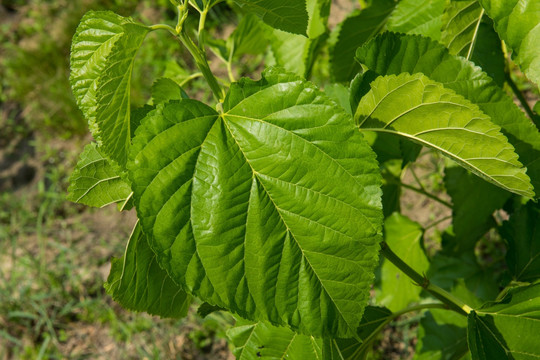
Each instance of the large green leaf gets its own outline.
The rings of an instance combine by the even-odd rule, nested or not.
[[[247,12],[252,13],[258,16],[267,24],[274,28],[293,33],[302,35],[306,35],[308,27],[308,13],[306,7],[306,0],[295,1],[279,0],[235,0],[233,1]]]
[[[511,194],[489,183],[457,166],[446,166],[444,180],[446,189],[452,200],[453,226],[456,242],[452,247],[454,251],[459,252],[463,250],[473,250],[477,240],[481,237],[490,229],[497,226],[492,216],[493,212],[502,207]]]
[[[239,320],[236,325],[227,331],[227,335],[234,347],[233,352],[237,360],[249,360],[261,358],[271,360],[294,359],[312,359],[314,360],[323,359],[322,355],[321,340],[312,336],[298,334],[287,328],[281,327],[276,327],[266,323],[262,322],[255,323],[244,320]]]
[[[495,28],[499,35],[514,52],[513,57],[530,80],[540,86],[540,53],[538,50],[540,47],[540,2],[536,0],[479,0],[486,12],[495,21]]]
[[[351,337],[360,321],[377,261],[382,219],[380,196],[380,176],[374,154],[354,127],[351,117],[310,83],[275,69],[263,72],[263,78],[256,82],[246,79],[232,85],[223,105],[223,113],[219,114],[204,104],[190,99],[170,103],[149,114],[137,132],[129,165],[139,217],[161,264],[178,283],[208,303],[229,309],[245,318],[270,321],[276,324],[287,325],[306,334]]]
[[[124,257],[117,259],[113,259],[109,277],[105,286],[108,293],[126,309],[136,311],[143,311],[153,315],[158,315],[162,317],[179,318],[186,316],[192,299],[179,286],[174,283],[164,270],[159,267],[156,256],[148,245],[147,239],[140,226],[138,221],[126,247]]]
[[[391,75],[377,78],[371,85],[371,91],[363,97],[356,111],[355,118],[361,130],[365,130],[395,134],[439,151],[475,174],[504,189],[529,197],[534,195],[529,179],[512,146],[500,132],[500,128],[491,122],[488,116],[481,112],[478,107],[454,92],[420,74],[409,75],[405,73],[398,76]]]
[[[421,73],[453,90],[478,106],[496,124],[500,126],[520,157],[520,161],[527,167],[527,173],[531,179],[534,187],[540,190],[540,134],[535,126],[513,102],[511,98],[488,76],[472,63],[458,56],[450,55],[444,46],[429,39],[416,36],[387,33],[374,39],[357,51],[357,60],[380,75],[399,74],[403,72],[414,73]]]
[[[434,39],[439,40],[441,36],[441,32],[442,18],[446,0],[401,0],[398,4],[388,20],[388,24],[387,29],[392,31],[413,34],[423,35]]]
[[[379,0],[366,9],[361,10],[357,10],[351,14],[335,28],[331,36],[332,45],[329,50],[330,58],[331,73],[336,81],[350,81],[356,74],[361,67],[353,61],[356,48],[362,45],[372,37],[376,35],[383,29],[388,18],[394,8],[396,3],[392,0]]]
[[[103,156],[95,143],[91,143],[85,147],[84,151],[80,154],[80,159],[70,178],[70,183],[67,200],[95,207],[103,207],[107,205],[124,201],[128,198],[131,193],[131,189],[129,184],[121,178],[122,169]]]
[[[504,222],[500,232],[503,237],[507,240],[509,246],[506,255],[506,260],[510,272],[516,281],[524,281],[531,282],[540,278],[540,207],[536,204],[530,202],[511,215],[509,220]]]
[[[71,78],[72,88],[80,108],[88,119],[92,132],[100,147],[107,156],[121,165],[125,164],[130,144],[130,85],[133,62],[136,53],[149,30],[146,26],[135,23],[130,18],[124,18],[109,12],[89,12],[83,18],[74,37],[71,52]]]
[[[421,226],[402,215],[395,213],[385,220],[384,228],[385,240],[389,247],[404,261],[412,267],[419,273],[424,273],[428,270],[429,264],[428,260],[422,248],[423,230]],[[422,288],[414,283],[394,265],[386,259],[383,263],[381,271],[381,292],[378,296],[377,303],[385,306],[394,311],[401,311],[411,303],[419,300]]]
[[[537,338],[540,331],[540,284],[525,287],[516,288],[512,290],[498,303],[488,303],[478,310],[471,312],[468,317],[468,340],[473,359],[478,360],[507,359],[522,360],[540,359],[540,343]]]
[[[477,0],[458,1],[452,0],[447,5],[443,17],[443,24],[441,41],[449,50],[451,54],[459,55],[471,60],[480,26],[484,12],[480,4]]]

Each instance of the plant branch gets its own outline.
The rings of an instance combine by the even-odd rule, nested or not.
[[[380,253],[389,261],[415,282],[418,285],[445,304],[451,309],[465,316],[472,311],[472,308],[467,305],[462,301],[443,289],[433,284],[431,284],[428,278],[422,275],[417,272],[407,264],[397,255],[390,249],[387,243],[382,241]]]
[[[536,117],[535,116],[532,110],[524,97],[522,93],[517,86],[514,81],[513,81],[509,72],[505,72],[505,81],[508,83],[512,90],[515,95],[518,99],[528,116],[534,121]],[[538,128],[540,124],[539,124],[535,122],[536,127],[537,126]]]
[[[354,354],[351,358],[356,358],[355,355],[359,354],[366,350],[372,343],[378,333],[387,325],[398,317],[410,312],[431,308],[448,309],[448,307],[446,304],[436,303],[429,303],[425,304],[421,304],[409,307],[405,309],[392,314],[384,321],[373,331],[371,332],[369,336],[363,339],[361,346],[356,350]]]
[[[407,189],[414,191],[427,197],[451,209],[453,208],[452,204],[442,199],[431,193],[427,192],[427,191],[402,182],[398,180],[390,180],[389,182],[402,186]]]
[[[197,66],[207,81],[216,99],[220,102],[224,99],[224,94],[223,90],[220,85],[219,85],[208,64],[205,53],[199,48],[195,44],[187,35],[183,30],[177,36],[184,46],[186,47],[193,57],[195,61]]]

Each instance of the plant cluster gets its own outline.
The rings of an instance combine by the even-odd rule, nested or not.
[[[214,311],[229,311],[237,317],[236,325],[227,332],[238,359],[278,358],[307,359],[365,359],[382,327],[408,312],[422,312],[415,358],[531,359],[540,357],[540,255],[540,208],[536,202],[540,187],[540,136],[537,117],[511,79],[510,66],[517,66],[537,86],[540,82],[540,2],[535,0],[470,0],[466,1],[380,0],[347,16],[332,32],[328,28],[330,0],[232,0],[230,4],[241,19],[227,40],[211,39],[205,27],[209,12],[220,0],[171,0],[178,13],[177,24],[145,25],[111,12],[87,12],[73,37],[71,56],[71,85],[79,107],[86,117],[95,140],[85,148],[71,178],[69,199],[97,208],[116,203],[120,211],[136,208],[138,218],[122,258],[114,259],[105,289],[126,308],[167,317],[184,317],[195,297],[203,303],[198,312],[203,316]],[[130,108],[131,79],[136,52],[151,31],[168,31],[191,55],[215,99],[209,104],[196,100],[173,79],[159,78],[152,88],[152,98],[143,108]],[[405,187],[452,208],[452,226],[445,230],[438,248],[427,253],[423,227],[400,213],[400,195]],[[402,183],[402,174],[418,157],[423,146],[448,158],[443,181],[451,203],[428,191],[419,180],[417,186]],[[236,79],[233,66],[247,54],[267,53],[276,65],[264,69],[260,80]],[[484,250],[501,238],[507,252],[494,272]],[[218,78],[208,63],[209,49],[227,66],[229,79]],[[506,88],[514,90],[526,112],[515,104]],[[327,77],[325,91],[310,81]],[[198,14],[198,23],[185,21]]]

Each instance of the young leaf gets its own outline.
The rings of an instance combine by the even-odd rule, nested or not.
[[[534,125],[514,103],[512,99],[475,65],[458,56],[450,55],[444,46],[429,39],[415,36],[386,33],[374,39],[357,51],[357,60],[380,75],[407,73],[421,73],[453,90],[478,106],[496,124],[500,126],[502,130],[516,150],[532,181],[534,187],[540,189],[540,133]]]
[[[152,101],[154,105],[161,104],[165,103],[169,101],[174,100],[188,99],[189,97],[185,92],[173,79],[166,78],[159,79],[153,84],[151,94],[152,92]]]
[[[509,270],[515,281],[532,282],[540,278],[540,209],[538,205],[530,202],[511,215],[509,220],[504,222],[500,232],[503,237],[508,243],[508,249],[506,255],[506,260]]]
[[[397,76],[380,77],[371,83],[372,90],[363,97],[356,111],[355,118],[361,130],[396,134],[420,144],[439,151],[475,174],[504,189],[525,196],[530,197],[534,195],[530,181],[516,155],[513,148],[499,131],[499,127],[490,122],[489,117],[482,113],[476,105],[472,104],[461,96],[420,74],[410,75],[406,73]]]
[[[233,352],[237,360],[249,360],[261,358],[270,360],[293,359],[305,359],[322,360],[321,340],[312,336],[298,334],[287,328],[273,326],[264,322],[255,323],[244,320],[239,320],[236,325],[228,330],[227,334],[234,348]]]
[[[262,19],[265,23],[274,28],[288,32],[302,35],[306,35],[308,24],[308,13],[306,7],[306,0],[295,1],[279,0],[234,0],[235,3],[248,13],[253,13]]]
[[[109,12],[89,12],[83,18],[73,39],[71,55],[71,78],[72,88],[79,106],[89,121],[92,132],[100,147],[107,156],[121,165],[125,164],[130,143],[130,86],[132,67],[135,55],[137,51],[149,30],[146,26],[135,23],[130,18],[124,18]]]
[[[420,225],[397,213],[395,213],[385,220],[384,231],[386,242],[401,259],[412,266],[418,273],[422,273],[426,272],[429,266],[428,260],[422,248],[423,230]],[[381,293],[378,297],[378,303],[386,306],[393,311],[397,311],[402,310],[411,303],[420,300],[419,296],[422,288],[411,281],[411,280],[389,261],[384,260],[381,271]]]
[[[123,24],[127,19],[111,12],[98,12],[90,11],[84,15],[73,38],[71,53],[71,70],[70,79],[73,92],[77,103],[86,118],[91,124],[91,126],[95,126],[95,112],[97,104],[96,96],[98,81],[107,65],[107,59],[116,42],[122,35],[124,31]]]
[[[521,287],[510,290],[506,296],[498,303],[488,303],[478,310],[471,312],[468,317],[468,343],[474,360],[503,359],[526,360],[538,358],[540,353],[540,342],[538,342],[538,335],[540,331],[540,283],[526,287]]]
[[[397,5],[388,20],[388,24],[387,29],[392,31],[413,34],[423,35],[431,38],[435,40],[439,40],[441,35],[442,18],[445,5],[445,0],[432,0],[428,1],[422,0],[401,0]]]
[[[332,45],[329,51],[330,59],[331,73],[336,81],[350,81],[358,72],[361,66],[353,61],[356,48],[362,45],[382,30],[388,17],[394,9],[396,3],[392,0],[380,0],[375,2],[369,7],[365,9],[355,11],[336,27],[331,36]]]
[[[130,186],[126,181],[121,178],[122,169],[103,156],[95,143],[92,143],[87,145],[81,154],[80,159],[70,178],[70,185],[68,189],[68,200],[94,207],[103,207],[110,204],[122,202],[126,200],[132,192]]]
[[[474,51],[479,29],[484,13],[483,9],[477,0],[458,1],[452,0],[447,4],[443,17],[443,24],[441,42],[448,48],[450,53],[454,55],[460,55],[470,60]]]
[[[511,194],[495,186],[468,172],[463,168],[455,166],[446,166],[444,180],[446,189],[452,199],[453,209],[453,228],[457,242],[453,247],[453,251],[460,252],[466,250],[473,250],[477,240],[481,237],[490,229],[496,225],[492,215],[494,211],[502,207]]]
[[[192,299],[179,286],[174,283],[164,270],[159,267],[156,256],[148,245],[147,239],[140,226],[138,221],[127,244],[124,256],[118,259],[113,259],[109,277],[105,286],[108,294],[125,308],[129,310],[146,312],[152,315],[169,318],[180,318],[186,316]]]
[[[540,2],[527,0],[479,0],[489,17],[493,19],[495,23],[495,28],[499,35],[514,52],[513,57],[520,67],[530,80],[540,86],[540,53],[538,50],[540,47]]]
[[[191,100],[170,103],[148,115],[137,132],[129,165],[139,217],[160,263],[178,283],[208,303],[229,309],[245,318],[269,321],[315,335],[351,336],[359,323],[367,300],[374,267],[377,263],[382,217],[380,198],[380,176],[374,154],[354,127],[351,118],[313,85],[293,76],[270,68],[264,72],[261,80],[256,82],[246,79],[232,85],[223,105],[223,113],[219,114],[204,104]]]

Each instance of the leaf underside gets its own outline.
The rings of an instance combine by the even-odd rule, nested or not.
[[[380,199],[380,177],[374,154],[354,127],[350,116],[313,86],[292,75],[269,69],[258,82],[245,79],[233,85],[224,102],[224,113],[220,114],[202,103],[192,100],[172,102],[149,114],[137,131],[129,164],[139,218],[160,263],[179,284],[208,303],[229,309],[245,318],[287,325],[303,333],[317,335],[352,336],[361,318],[377,261],[382,218]]]
[[[446,88],[451,89],[479,107],[482,112],[489,116],[492,122],[501,127],[503,133],[514,147],[519,156],[521,162],[527,169],[527,173],[535,189],[540,189],[540,134],[534,125],[514,103],[512,99],[487,75],[472,63],[458,56],[450,55],[444,46],[429,39],[418,36],[384,33],[357,50],[356,59],[379,75],[399,74],[406,72],[413,74],[422,73],[431,79],[440,83]]]
[[[95,207],[103,207],[107,205],[124,201],[128,198],[131,192],[131,188],[127,182],[121,178],[122,169],[115,164],[110,162],[106,157],[102,155],[95,143],[88,144],[81,154],[80,159],[70,178],[70,183],[67,200]]]
[[[443,17],[443,24],[441,41],[449,50],[451,54],[459,55],[471,60],[472,54],[478,32],[483,15],[483,10],[480,4],[477,0],[469,0],[467,1],[450,1],[445,10]]]
[[[479,0],[488,15],[495,21],[495,28],[500,37],[514,52],[513,57],[520,67],[530,80],[540,87],[540,2],[536,0]]]
[[[529,197],[533,195],[530,182],[512,147],[496,125],[473,104],[454,92],[420,74],[410,75],[406,73],[397,76],[393,75],[377,78],[371,85],[371,90],[361,100],[355,116],[361,130],[396,134],[428,147],[435,149],[454,160],[462,166],[488,181],[506,190]]]

